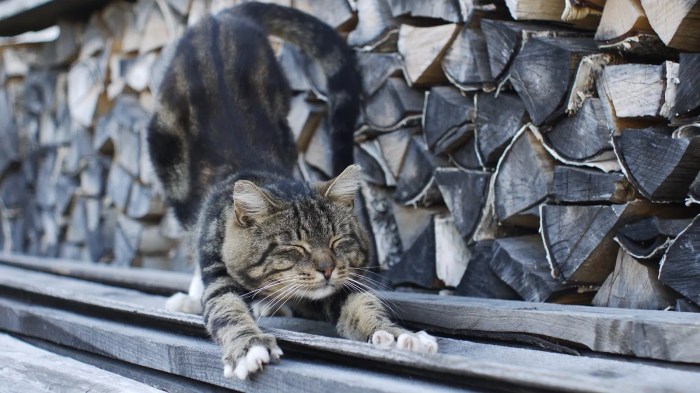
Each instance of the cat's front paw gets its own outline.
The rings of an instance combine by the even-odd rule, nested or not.
[[[169,311],[179,312],[193,314],[202,314],[202,309],[201,300],[180,292],[173,295],[166,301],[165,305],[165,309]]]
[[[389,349],[394,347],[415,352],[428,353],[438,353],[438,345],[436,339],[423,331],[415,333],[406,332],[399,334],[397,338],[392,334],[383,330],[379,330],[374,332],[371,338],[371,342],[376,346],[383,349]]]
[[[238,347],[234,345],[225,346],[223,359],[224,365],[224,376],[228,378],[236,377],[241,380],[247,379],[249,375],[263,370],[264,365],[273,362],[277,362],[283,354],[282,350],[278,347],[274,338],[268,335],[259,335],[248,340],[247,350],[241,351]]]

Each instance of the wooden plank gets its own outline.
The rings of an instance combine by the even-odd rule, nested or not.
[[[505,300],[438,296],[412,293],[382,292],[381,297],[395,305],[399,319],[420,326],[430,326],[432,330],[455,334],[463,334],[470,331],[511,332],[528,333],[569,342],[595,351],[680,362],[700,363],[700,315],[646,310],[632,310],[543,303],[527,303]]]
[[[434,377],[451,375],[459,378],[450,380],[454,383],[512,389],[516,386],[536,390],[580,391],[583,385],[586,391],[623,392],[652,391],[659,388],[682,391],[700,382],[700,374],[619,361],[578,357],[445,339],[439,339],[445,348],[441,355],[427,355],[403,351],[385,351],[364,343],[279,330],[267,329],[279,338],[287,354],[280,364],[272,366],[249,383],[222,379],[217,347],[203,338],[179,334],[189,327],[202,335],[204,327],[199,317],[140,306],[161,297],[142,294],[143,300],[133,298],[128,302],[115,300],[122,289],[115,288],[101,296],[84,295],[82,290],[69,290],[75,280],[53,276],[54,287],[48,290],[43,283],[34,284],[39,276],[53,277],[45,273],[31,273],[32,277],[17,277],[8,280],[7,269],[22,272],[13,268],[6,268],[0,276],[6,289],[14,279],[18,298],[33,305],[5,298],[0,300],[0,328],[83,350],[98,353],[143,366],[245,391],[255,391],[274,388],[298,389],[302,386],[320,391],[352,391],[422,391],[454,391],[436,383],[428,384],[420,379],[409,379],[393,373],[387,387],[387,374],[359,370],[357,366],[374,370],[381,361],[381,369]],[[98,314],[111,319],[98,319],[37,305],[39,292],[46,293],[57,300],[72,298],[72,302],[77,304],[102,303],[101,312],[95,307],[79,307],[63,302],[50,302],[54,307],[62,304],[71,310]],[[352,359],[364,359],[349,366],[330,366],[321,358],[338,360],[341,355],[346,365]],[[315,359],[310,361],[294,356],[300,352],[313,354]],[[129,315],[132,325],[124,325],[124,315]],[[84,283],[95,287],[109,288],[98,284]],[[324,380],[326,388],[318,388]],[[354,378],[355,386],[347,383]],[[491,386],[488,381],[497,381]]]
[[[98,7],[104,4],[104,0],[73,0],[69,1],[61,0],[5,0],[0,8],[0,35],[5,36],[16,35],[25,32],[39,30],[56,24],[61,16],[72,15],[85,12]]]
[[[123,392],[127,393],[132,392],[156,393],[161,391],[146,385],[118,375],[38,348],[5,334],[0,334],[0,377],[2,381],[2,392],[52,392],[83,393],[91,390],[114,393]]]

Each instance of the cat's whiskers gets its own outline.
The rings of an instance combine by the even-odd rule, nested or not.
[[[283,299],[289,294],[293,294],[295,290],[299,288],[301,284],[292,284],[284,287],[287,288],[269,304],[264,304],[260,314],[256,321],[257,323],[265,311],[266,312],[274,307]],[[269,315],[269,316],[273,316],[279,308]],[[283,301],[282,305],[285,303]]]
[[[292,291],[290,295],[288,295],[286,299],[279,305],[271,315],[275,315],[279,309],[280,309],[291,299],[297,294],[302,287],[302,285],[300,284],[298,284],[294,291]]]
[[[262,299],[256,302],[256,304],[262,304],[264,308],[265,300],[266,300],[271,297],[275,296],[280,293],[284,291],[288,288],[289,284],[285,284],[285,285],[278,289],[273,291]],[[255,305],[255,303],[248,308],[248,313],[252,310]]]
[[[387,301],[376,294],[377,291],[363,283],[360,282],[350,277],[345,278],[355,286],[355,288],[359,287],[359,288],[371,293],[375,295],[379,302],[381,303],[396,317],[398,314],[394,308]]]
[[[294,277],[288,277],[276,280],[272,282],[268,283],[261,287],[249,292],[239,295],[243,298],[248,297],[254,298],[260,292],[271,287],[294,280]]]

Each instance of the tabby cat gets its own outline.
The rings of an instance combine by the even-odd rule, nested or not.
[[[341,337],[371,342],[382,347],[396,347],[425,352],[437,352],[436,340],[423,332],[413,334],[392,322],[381,302],[357,283],[371,255],[367,234],[354,215],[353,199],[359,184],[360,168],[352,163],[352,132],[359,109],[359,77],[352,52],[332,28],[301,11],[270,4],[246,3],[206,18],[187,30],[181,38],[158,93],[155,112],[149,124],[148,140],[151,158],[167,198],[181,224],[192,234],[199,269],[188,294],[178,294],[168,300],[167,309],[203,314],[208,331],[223,350],[224,375],[244,379],[283,354],[272,335],[263,333],[253,318],[282,311],[304,317],[321,318],[334,322]],[[328,182],[310,184],[293,179],[293,168],[297,158],[294,139],[286,120],[290,104],[290,89],[269,43],[268,35],[280,36],[298,46],[320,64],[326,75],[334,149],[334,171],[343,173]],[[292,299],[293,307],[285,306]]]

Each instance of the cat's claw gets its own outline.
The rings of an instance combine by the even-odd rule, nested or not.
[[[269,351],[266,347],[259,345],[255,345],[249,349],[245,355],[239,358],[236,362],[235,368],[228,364],[225,365],[224,370],[224,376],[228,378],[236,377],[241,380],[247,379],[249,375],[263,370],[264,365],[269,363],[271,360],[275,362],[279,361],[280,356],[283,355],[282,351],[278,346]]]
[[[395,339],[394,335],[383,330],[378,330],[372,335],[371,342],[376,346],[383,349],[389,349],[395,346],[400,349],[423,353],[438,353],[438,345],[436,339],[423,331],[415,333],[402,333]]]

